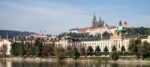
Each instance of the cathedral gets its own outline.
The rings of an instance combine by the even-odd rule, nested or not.
[[[92,27],[103,27],[104,25],[104,21],[100,19],[102,18],[99,18],[99,21],[97,20],[95,14],[94,15],[92,22]]]

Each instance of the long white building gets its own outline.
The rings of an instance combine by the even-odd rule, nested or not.
[[[58,46],[61,46],[65,48],[65,47],[70,46],[76,46],[77,48],[84,47],[87,49],[89,45],[90,46],[91,46],[94,50],[98,45],[103,53],[104,48],[107,47],[111,53],[111,50],[114,45],[116,47],[118,51],[120,51],[122,46],[124,46],[127,52],[128,50],[128,48],[129,42],[131,38],[121,39],[123,38],[119,35],[117,35],[115,34],[114,36],[107,40],[103,40],[93,41],[75,41],[63,40],[59,40],[61,41],[54,43]]]

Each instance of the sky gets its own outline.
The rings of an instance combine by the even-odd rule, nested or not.
[[[100,18],[105,21],[105,23],[113,25],[118,25],[119,21],[127,21],[129,25],[129,26],[136,27],[142,27],[140,26],[146,27],[150,27],[150,0],[0,0],[0,30],[12,30],[25,31],[38,32],[43,31],[49,34],[53,34],[53,35],[68,31],[69,29],[83,27],[91,26],[93,16],[94,12],[98,20],[99,17]]]

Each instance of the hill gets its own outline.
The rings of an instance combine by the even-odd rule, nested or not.
[[[35,33],[33,32],[21,31],[8,30],[0,30],[0,37],[2,38],[6,38],[11,39],[16,36],[19,36],[22,35],[20,36],[25,35],[29,35]],[[8,35],[8,36],[7,37],[7,35]]]

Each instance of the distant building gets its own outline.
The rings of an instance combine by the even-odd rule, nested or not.
[[[1,39],[0,42],[0,53],[1,55],[1,50],[5,49],[2,47],[5,46],[7,50],[6,51],[6,55],[10,55],[11,53],[10,54],[11,46],[11,42],[9,40],[5,39]]]
[[[42,32],[37,33],[33,34],[32,34],[28,36],[18,36],[13,39],[13,42],[17,42],[22,43],[20,42],[28,43],[26,42],[34,44],[32,43],[34,43],[36,39],[41,38],[39,39],[43,39],[44,43],[47,44],[54,44],[54,42],[59,40],[55,34],[55,36],[53,35],[48,35]]]

